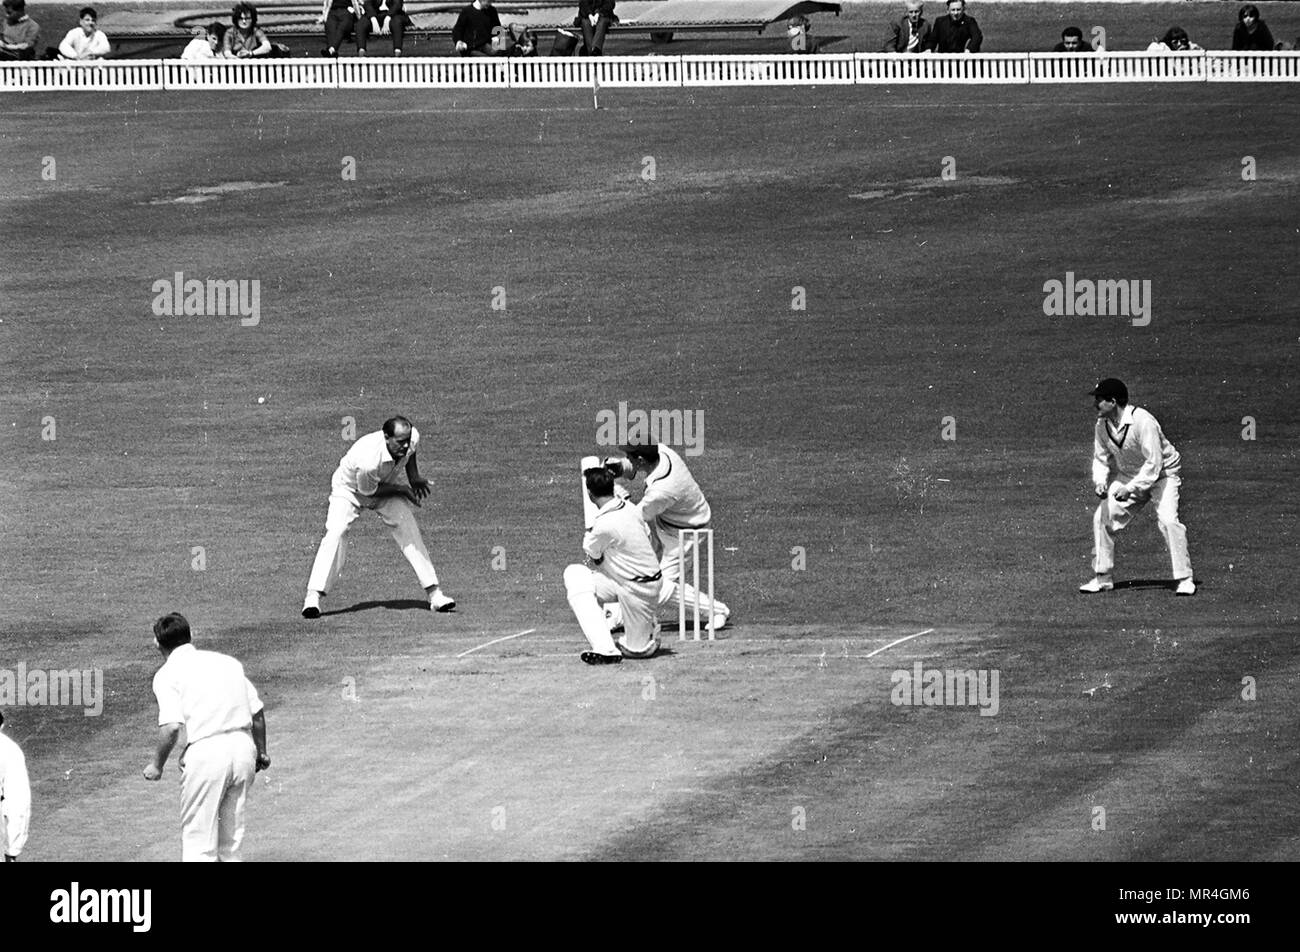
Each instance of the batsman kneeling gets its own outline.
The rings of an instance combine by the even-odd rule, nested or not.
[[[614,476],[596,456],[582,459],[583,494],[587,517],[583,548],[595,568],[577,564],[568,565],[563,573],[567,599],[591,648],[579,657],[589,665],[619,663],[624,657],[642,659],[651,657],[659,650],[657,609],[662,577],[650,530],[636,507],[615,492]],[[611,633],[604,606],[616,602],[621,610],[624,632],[616,642]]]

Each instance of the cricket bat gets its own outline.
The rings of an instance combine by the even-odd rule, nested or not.
[[[590,499],[586,489],[584,474],[588,469],[599,469],[603,465],[599,457],[593,456],[586,456],[581,459],[579,480],[580,486],[580,493],[583,505],[585,530],[590,531],[594,524],[598,509]]]

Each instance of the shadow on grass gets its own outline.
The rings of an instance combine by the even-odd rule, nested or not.
[[[1172,591],[1176,589],[1179,584],[1178,580],[1166,579],[1131,579],[1133,580],[1115,581],[1114,586],[1115,591],[1130,589],[1164,589]]]
[[[385,601],[367,601],[354,604],[345,608],[321,612],[321,617],[326,617],[364,611],[381,608],[391,610],[420,610],[426,612],[430,611],[428,601],[413,599],[393,599]]]

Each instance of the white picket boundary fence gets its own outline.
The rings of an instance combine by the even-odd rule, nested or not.
[[[1209,55],[1206,59],[1207,74],[1206,79],[1211,82],[1300,82],[1300,53],[1238,52],[1224,52]]]
[[[679,87],[683,85],[681,57],[671,56],[617,57],[612,56],[588,58],[520,58],[512,61],[511,85],[521,87],[555,88],[568,87]]]
[[[881,53],[855,54],[858,65],[857,83],[863,84],[955,83],[962,84],[1025,83],[1029,81],[1027,53],[1002,53],[947,55],[905,55]]]
[[[505,59],[479,58],[382,58],[356,57],[334,61],[322,60],[325,65],[337,65],[337,85],[341,88],[505,88],[511,85],[510,61]]]
[[[0,90],[25,91],[54,90],[164,90],[163,70],[164,61],[137,60],[120,61],[0,63]]]
[[[752,55],[748,56],[704,55],[682,56],[682,85],[687,86],[790,85],[852,84],[856,82],[855,54],[785,55]]]
[[[1219,56],[1201,51],[1173,52],[1119,51],[1090,54],[1030,54],[1030,82],[1042,83],[1081,82],[1203,82],[1207,80],[1206,63],[1209,56]]]
[[[177,60],[109,60],[90,63],[32,62],[0,64],[0,91],[339,88],[546,88],[847,85],[1149,82],[1300,82],[1300,52],[1250,53],[1198,51],[1180,53],[1125,51],[1088,54],[995,53],[966,55],[817,54],[809,55],[715,55],[573,58],[381,58],[237,60],[194,63]]]
[[[167,89],[267,89],[338,88],[338,69],[333,62],[323,59],[313,60],[304,58],[299,60],[285,59],[256,61],[218,60],[212,62],[196,63],[173,60],[162,61],[164,68],[163,86]]]

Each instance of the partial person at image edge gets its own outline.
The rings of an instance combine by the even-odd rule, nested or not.
[[[23,753],[17,744],[3,733],[5,717],[0,709],[0,850],[6,862],[15,862],[25,847],[28,837],[32,799],[29,778]]]

